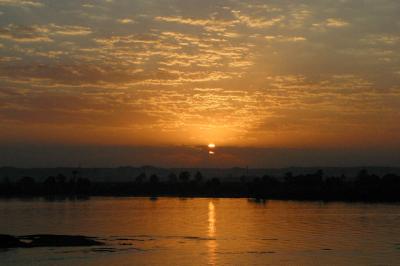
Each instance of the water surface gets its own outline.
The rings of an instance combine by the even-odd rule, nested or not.
[[[79,234],[98,237],[107,242],[109,248],[103,249],[90,247],[17,249],[0,251],[1,265],[112,265],[286,265],[396,265],[400,260],[400,206],[388,204],[299,202],[289,201],[270,201],[259,203],[245,199],[199,199],[160,198],[154,201],[147,198],[113,198],[109,197],[84,200],[47,201],[42,199],[30,200],[0,200],[0,233],[18,235],[45,233],[54,234]]]

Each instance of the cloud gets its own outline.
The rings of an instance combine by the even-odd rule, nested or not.
[[[268,35],[263,37],[269,41],[287,42],[302,42],[307,40],[305,37],[301,36],[292,36],[274,35]]]
[[[345,27],[349,25],[349,23],[341,19],[335,18],[328,18],[325,23],[326,26],[329,27],[334,28],[338,28]]]
[[[382,44],[389,45],[394,45],[399,43],[400,41],[400,36],[389,34],[371,34],[361,39],[361,41],[367,44],[374,45],[378,45]]]
[[[87,8],[94,8],[95,6],[95,5],[87,3],[82,4],[82,7]]]
[[[33,79],[47,81],[51,81],[56,84],[75,85],[79,85],[100,84],[109,83],[114,85],[132,82],[138,82],[146,80],[150,80],[156,78],[162,80],[174,79],[178,76],[175,74],[160,70],[155,70],[151,72],[144,72],[140,69],[121,67],[116,67],[108,65],[80,64],[34,64],[26,65],[18,64],[20,65],[6,66],[0,66],[0,76],[13,80],[28,80]]]
[[[94,38],[94,41],[99,44],[99,48],[92,48],[95,57],[103,56],[110,61],[120,60],[125,61],[129,64],[137,64],[146,69],[153,68],[157,66],[167,68],[169,72],[179,74],[180,78],[174,81],[168,81],[169,84],[174,83],[190,82],[191,79],[194,82],[216,80],[216,76],[205,78],[187,78],[192,73],[208,73],[221,72],[221,67],[225,69],[226,75],[217,75],[220,77],[231,77],[238,74],[236,70],[231,69],[240,67],[244,68],[252,65],[252,58],[250,48],[245,44],[231,44],[221,36],[217,38],[212,35],[198,35],[190,34],[174,31],[162,31],[157,34],[153,33],[130,35],[117,35],[99,38]]]
[[[316,29],[321,30],[326,30],[326,28],[342,28],[347,27],[351,24],[350,23],[342,19],[336,18],[329,18],[324,21],[319,23],[315,23],[311,25]]]
[[[231,11],[237,19],[242,23],[252,28],[265,28],[273,26],[283,21],[284,17],[285,16],[279,16],[268,19],[264,18],[261,18],[251,17],[247,15],[242,14],[241,11],[235,10]]]
[[[87,35],[91,33],[91,29],[87,27],[77,26],[71,26],[67,25],[61,26],[55,24],[26,26],[13,24],[6,25],[8,26],[0,28],[0,38],[5,39],[12,41],[19,42],[53,42],[53,36],[58,35],[72,36],[83,35]]]
[[[199,26],[203,27],[207,31],[216,32],[220,32],[224,31],[229,27],[233,26],[238,22],[235,20],[225,20],[227,21],[212,19],[205,19],[187,18],[180,16],[158,16],[154,19],[158,21],[177,23],[180,24],[195,26]]]
[[[25,7],[43,7],[44,5],[42,2],[38,1],[33,1],[15,0],[0,0],[0,7],[1,5],[6,6]]]
[[[48,36],[39,30],[35,27],[29,26],[22,26],[13,24],[9,24],[9,25],[2,28],[0,28],[0,38],[9,40],[17,42],[52,42],[53,40]]]
[[[47,33],[51,35],[67,35],[74,36],[83,35],[87,35],[92,33],[92,30],[88,27],[79,26],[63,25],[57,25],[52,23],[52,24],[41,26],[36,26],[37,30],[40,32]]]
[[[106,37],[98,37],[94,38],[94,41],[100,44],[109,46],[122,45],[127,45],[136,43],[143,44],[153,44],[158,43],[158,40],[154,34],[136,34],[132,35],[117,35]]]
[[[121,24],[131,24],[135,23],[135,21],[131,19],[127,18],[123,18],[121,19],[117,19],[117,22]]]
[[[0,57],[0,62],[13,62],[22,60],[22,58],[21,57],[5,56],[1,58]]]
[[[212,21],[207,19],[201,19],[185,18],[180,16],[172,17],[160,16],[155,17],[155,20],[167,22],[173,22],[181,24],[184,24],[196,26],[204,26],[212,23]]]

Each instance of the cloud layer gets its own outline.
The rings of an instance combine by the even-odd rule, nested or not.
[[[283,148],[319,148],[400,147],[400,25],[398,18],[400,4],[397,0],[367,1],[246,1],[227,0],[215,1],[174,1],[172,5],[162,1],[38,1],[0,0],[0,143],[43,143],[129,145],[202,145],[212,141],[220,145]]]

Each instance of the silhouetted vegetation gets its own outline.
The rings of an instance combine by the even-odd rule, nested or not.
[[[25,196],[29,197],[36,196],[54,197],[61,196],[98,196],[102,195],[117,196],[148,196],[156,198],[158,196],[207,197],[245,197],[259,199],[283,199],[316,200],[373,201],[400,201],[400,176],[393,174],[387,174],[383,176],[369,174],[367,170],[361,170],[355,178],[350,179],[345,176],[324,176],[322,169],[313,173],[297,175],[288,172],[281,178],[265,175],[260,177],[256,176],[242,176],[239,181],[222,181],[218,178],[205,178],[199,170],[193,176],[187,171],[182,171],[177,174],[172,172],[163,177],[153,174],[148,177],[144,172],[132,178],[130,182],[92,182],[87,178],[80,177],[78,171],[72,171],[70,178],[63,175],[49,176],[42,182],[37,182],[33,177],[23,176],[15,183],[4,177],[0,183],[0,196],[4,197]]]

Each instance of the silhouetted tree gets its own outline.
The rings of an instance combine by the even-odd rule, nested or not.
[[[56,178],[54,176],[50,176],[48,177],[43,181],[44,187],[45,188],[47,192],[51,192],[55,188],[57,181],[56,183]]]
[[[274,186],[278,184],[280,182],[277,179],[268,175],[264,175],[262,178],[262,183],[263,183],[268,186]]]
[[[91,185],[91,184],[90,180],[86,178],[80,178],[82,177],[78,178],[77,177],[76,185],[76,189],[78,193],[84,193],[82,194],[89,193]]]
[[[19,185],[27,186],[31,186],[35,184],[35,182],[34,178],[27,176],[25,176],[21,178],[18,182]]]
[[[366,169],[362,169],[358,174],[356,179],[356,183],[359,185],[365,185],[370,186],[379,183],[380,179],[378,176],[374,175],[370,175]]]
[[[317,170],[316,172],[310,175],[308,175],[304,178],[306,178],[303,183],[305,184],[314,185],[318,185],[322,183],[323,179],[323,171],[321,170]]]
[[[77,171],[79,170],[73,170],[72,172],[72,176],[75,181],[77,177],[79,172]]]
[[[215,177],[213,178],[212,178],[210,183],[213,187],[217,187],[221,185],[220,179]]]
[[[343,174],[341,177],[331,177],[327,178],[325,182],[327,186],[332,188],[333,187],[341,186],[344,185],[346,178]]]
[[[66,177],[64,175],[60,174],[58,174],[56,178],[57,183],[60,184],[65,184],[66,180]]]
[[[294,180],[292,172],[287,172],[286,174],[285,172],[284,179],[285,183],[292,183]]]
[[[17,184],[20,189],[22,193],[26,194],[30,194],[34,193],[36,187],[36,183],[34,179],[34,178],[27,176],[23,177],[17,182]]]
[[[177,175],[175,173],[171,172],[168,176],[168,181],[171,183],[176,183],[178,178],[177,179]]]
[[[135,178],[135,182],[141,184],[139,183],[143,183],[145,181],[146,177],[147,177],[145,173],[144,172],[140,174]]]
[[[314,181],[317,182],[322,182],[324,174],[323,170],[320,169],[318,170],[313,174],[310,176],[312,176]]]
[[[12,185],[8,177],[4,177],[3,179],[2,177],[2,182],[0,184],[0,197],[2,194],[5,195],[11,194],[13,193],[12,189]]]
[[[200,171],[197,171],[195,175],[195,181],[198,183],[202,182],[203,178],[203,176]]]
[[[182,171],[179,175],[179,179],[180,181],[185,183],[189,181],[190,179],[190,173],[187,171]]]
[[[323,178],[324,173],[322,169],[319,169],[319,171],[318,169],[314,175],[318,177]]]
[[[150,183],[154,185],[154,184],[158,184],[159,183],[159,179],[157,175],[156,174],[152,174],[150,177]]]
[[[394,186],[400,185],[400,176],[393,174],[387,174],[383,176],[382,179],[383,184],[385,184],[387,186],[396,185]]]
[[[261,178],[257,177],[256,176],[253,180],[253,184],[260,185],[261,185]]]

